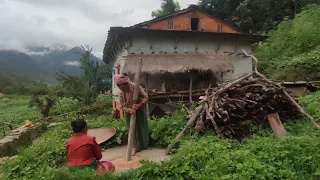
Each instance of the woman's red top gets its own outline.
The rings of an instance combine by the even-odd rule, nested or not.
[[[78,133],[74,135],[69,139],[68,138],[66,145],[68,161],[68,166],[77,166],[90,165],[92,160],[94,159],[99,160],[103,157],[102,156],[101,150],[95,139],[95,137],[89,136],[83,133]]]

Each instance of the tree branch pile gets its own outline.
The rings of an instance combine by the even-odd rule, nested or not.
[[[202,131],[208,128],[214,129],[219,134],[225,137],[238,139],[247,136],[250,131],[247,124],[249,123],[257,125],[267,123],[266,116],[271,113],[278,113],[282,118],[291,117],[298,114],[298,112],[308,117],[316,128],[320,128],[320,125],[316,123],[313,117],[308,114],[304,110],[289,94],[281,84],[273,82],[260,73],[258,71],[258,60],[253,56],[248,54],[243,50],[245,55],[253,58],[255,62],[255,67],[254,72],[243,76],[233,81],[221,85],[213,89],[213,90],[209,87],[203,100],[201,100],[198,107],[193,112],[188,122],[180,133],[176,136],[175,141],[180,140],[184,135],[187,129],[194,126],[197,131]],[[167,150],[167,155],[172,149],[172,143]],[[252,78],[253,75],[257,76],[257,79]]]
[[[263,80],[249,78],[253,74],[249,74],[229,83],[226,83],[210,91],[207,91],[204,102],[199,105],[204,107],[197,117],[198,117],[195,123],[195,129],[198,131],[203,131],[208,128],[216,129],[215,131],[226,137],[239,139],[251,134],[248,125],[250,123],[256,125],[264,124],[268,123],[266,115],[277,112],[282,117],[291,117],[298,114],[297,110],[283,92],[283,87],[275,86]]]

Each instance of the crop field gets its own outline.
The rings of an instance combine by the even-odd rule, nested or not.
[[[32,120],[40,118],[40,115],[37,110],[33,107],[28,107],[29,101],[30,101],[30,97],[29,96],[25,96],[9,95],[11,96],[7,96],[10,100],[8,103],[0,102],[0,122],[4,123],[19,124],[23,123],[24,120]]]
[[[10,124],[14,126],[19,126],[23,125],[24,121],[27,120],[33,121],[36,120],[41,119],[41,115],[35,106],[31,106],[29,105],[31,97],[32,96],[13,95],[9,95],[7,96],[3,96],[10,99],[10,100],[7,104],[2,101],[0,103],[0,127],[6,126],[5,130],[6,134],[9,130],[6,125]],[[53,116],[78,110],[80,106],[78,101],[68,98],[61,98],[63,99],[59,99],[50,112],[50,116]],[[4,133],[0,133],[0,137],[3,137]],[[101,102],[104,98],[98,98]],[[3,130],[2,128],[0,131],[2,132]]]

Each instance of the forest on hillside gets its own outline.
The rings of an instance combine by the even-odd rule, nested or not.
[[[277,29],[278,24],[285,20],[292,19],[304,9],[309,5],[313,4],[314,5],[320,4],[320,0],[253,0],[199,0],[197,5],[200,9],[213,16],[220,19],[232,24],[242,31],[246,33],[259,34],[268,34],[268,32],[272,31]],[[172,13],[176,11],[181,10],[181,7],[178,0],[161,0],[162,4],[160,9],[151,12],[152,17],[157,17],[162,16],[166,14]]]

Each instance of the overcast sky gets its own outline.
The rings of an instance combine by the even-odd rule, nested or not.
[[[111,26],[129,26],[147,20],[151,19],[151,11],[155,10],[160,8],[161,0],[0,0],[0,49],[14,49],[26,52],[26,46],[49,46],[53,44],[62,44],[70,47],[82,45],[90,45],[97,56],[101,57],[108,31]],[[184,8],[191,4],[196,4],[198,0],[179,0],[180,5]]]

